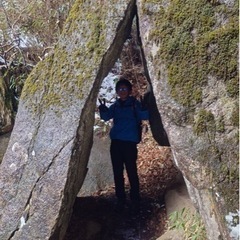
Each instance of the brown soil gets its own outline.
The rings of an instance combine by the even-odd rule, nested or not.
[[[166,212],[164,200],[164,194],[167,188],[173,184],[176,178],[178,172],[173,164],[170,148],[159,147],[149,133],[144,135],[142,142],[138,146],[139,154],[138,167],[141,189],[141,210],[139,215],[132,215],[129,206],[129,201],[124,211],[119,214],[114,212],[114,205],[116,200],[114,194],[114,187],[110,187],[103,191],[96,193],[88,197],[81,197],[77,198],[74,207],[68,230],[64,240],[155,240],[164,233],[166,226]],[[128,189],[128,181],[126,185]]]
[[[108,195],[104,195],[81,198],[77,198],[74,208],[74,212],[71,219],[65,240],[131,240],[139,239],[144,240],[154,240],[161,235],[162,235],[165,229],[166,217],[165,207],[162,202],[143,196],[141,203],[141,210],[139,215],[131,214],[130,208],[127,205],[123,212],[119,213],[115,213],[114,208],[115,199],[113,193]]]

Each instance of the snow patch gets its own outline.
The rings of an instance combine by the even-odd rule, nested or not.
[[[240,228],[239,221],[239,211],[238,209],[236,213],[229,212],[229,214],[225,216],[226,222],[227,220],[227,225],[230,231],[230,238],[231,236],[233,240],[235,240],[239,239],[240,234],[239,233]]]
[[[100,86],[99,97],[101,99],[106,99],[106,105],[108,106],[112,104],[116,100],[115,85],[119,78],[119,76],[115,74],[110,72],[103,80],[101,87]]]
[[[19,226],[20,230],[26,223],[25,220],[26,219],[22,216],[20,220],[20,228]]]

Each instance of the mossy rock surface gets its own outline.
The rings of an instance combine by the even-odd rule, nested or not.
[[[198,192],[209,206],[213,205],[219,222],[219,226],[223,226],[225,215],[238,209],[238,184],[239,180],[238,155],[239,96],[238,79],[238,1],[219,1],[199,0],[189,1],[177,0],[169,1],[141,0],[140,20],[144,21],[141,31],[144,35],[142,39],[145,48],[150,74],[153,80],[153,87],[164,124],[169,135],[170,143],[175,152],[176,161],[180,169]],[[228,235],[225,231],[223,238]],[[209,194],[204,193],[204,188]]]
[[[234,98],[238,97],[238,88],[236,87],[238,82],[238,65],[237,61],[238,51],[238,4],[236,3],[230,7],[223,4],[215,4],[214,1],[199,1],[201,0],[189,1],[176,0],[170,2],[167,8],[158,3],[158,11],[154,12],[149,12],[150,5],[154,6],[157,1],[145,1],[145,11],[151,15],[155,22],[155,27],[150,33],[150,40],[160,44],[160,49],[154,59],[157,63],[158,59],[167,65],[168,76],[168,80],[171,87],[171,93],[174,99],[185,106],[193,107],[202,102],[202,87],[206,86],[207,81],[209,76],[215,77],[220,81],[224,81],[227,86],[228,95]]]
[[[25,84],[22,95],[23,100],[31,99],[32,105],[31,107],[33,111],[37,110],[40,102],[42,111],[44,111],[52,106],[60,107],[69,105],[75,99],[83,99],[88,95],[88,91],[92,86],[95,80],[98,69],[108,49],[109,49],[117,31],[118,22],[116,20],[124,17],[124,11],[130,3],[124,1],[118,6],[114,0],[109,1],[110,9],[104,8],[100,5],[91,3],[87,1],[77,0],[74,4],[67,19],[63,33],[53,51],[44,61],[39,63],[28,78]],[[38,100],[36,102],[34,95],[37,95]],[[112,58],[112,65],[115,61],[115,58]],[[110,14],[112,17],[108,18]]]

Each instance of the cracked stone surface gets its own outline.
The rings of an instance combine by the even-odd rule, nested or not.
[[[87,164],[92,144],[95,102],[101,82],[113,66],[130,31],[135,9],[134,1],[121,1],[117,3],[113,1],[108,3],[113,7],[109,14],[118,9],[118,14],[111,22],[107,21],[109,15],[105,14],[107,37],[102,43],[98,58],[93,56],[90,51],[82,62],[83,66],[73,65],[77,61],[71,62],[70,57],[76,57],[79,46],[74,43],[88,40],[91,46],[91,38],[98,37],[93,34],[94,29],[89,28],[89,32],[83,29],[76,34],[72,34],[73,26],[68,25],[57,47],[58,52],[42,62],[43,66],[37,67],[33,70],[32,76],[25,84],[9,146],[0,167],[0,240],[15,239],[21,240],[34,239],[62,239],[67,228],[75,198],[82,184],[87,172]],[[91,2],[82,3],[81,14],[74,15],[74,12],[70,17],[89,18],[88,27],[95,24],[95,9],[89,8]],[[64,58],[66,71],[71,68],[71,84],[64,83],[64,69],[61,77],[57,76],[59,65],[59,59],[67,52],[69,59]],[[84,84],[78,82],[82,75]],[[50,75],[41,74],[43,69]],[[89,9],[94,11],[90,17]],[[57,97],[60,92],[61,102]],[[35,83],[38,87],[33,91]],[[60,87],[61,91],[54,91]],[[41,82],[47,84],[41,86]],[[51,88],[55,83],[55,89]],[[102,12],[101,17],[105,18]],[[76,7],[80,3],[76,2]],[[85,62],[89,67],[85,67]],[[61,101],[65,101],[63,106]],[[49,81],[45,79],[46,75]]]

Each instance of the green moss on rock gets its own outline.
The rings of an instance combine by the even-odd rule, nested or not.
[[[196,117],[196,119],[194,123],[194,127],[193,128],[196,135],[200,135],[204,133],[208,133],[215,132],[216,130],[216,126],[214,116],[211,112],[204,109],[200,109]]]
[[[209,179],[206,180],[206,188],[213,192],[213,199],[219,194],[221,201],[217,199],[217,204],[222,211],[222,219],[227,212],[234,211],[238,208],[238,186],[239,176],[237,147],[236,128],[239,123],[239,110],[238,103],[232,112],[231,121],[229,123],[229,110],[227,106],[232,106],[234,102],[238,101],[239,88],[238,79],[238,4],[236,0],[232,6],[217,1],[201,0],[174,0],[170,1],[142,0],[142,10],[150,19],[156,25],[150,30],[148,41],[153,41],[159,48],[158,52],[151,56],[153,65],[158,66],[165,64],[171,94],[175,101],[184,106],[186,110],[187,117],[183,120],[181,126],[187,123],[193,126],[193,132],[197,137],[199,141],[197,159],[205,172],[209,171]],[[203,89],[206,90],[213,81],[217,84],[219,82],[218,90],[220,95],[211,94],[212,89],[203,93]],[[218,109],[219,104],[223,104],[224,109]],[[207,97],[207,93],[209,93],[209,100],[202,97]],[[159,79],[162,72],[158,72]],[[175,122],[175,115],[172,121]],[[211,112],[210,108],[215,110]],[[185,121],[189,118],[189,122]],[[195,174],[190,170],[191,174]]]
[[[219,116],[221,117],[217,120],[216,129],[217,131],[223,133],[225,130],[224,117],[223,116]]]
[[[232,125],[238,127],[239,127],[239,105],[240,104],[236,103],[234,108],[232,112],[231,121]]]
[[[154,6],[155,1],[145,0],[143,10],[154,18],[156,25],[150,34],[150,39],[159,43],[161,47],[155,60],[162,59],[167,65],[169,83],[171,87],[171,93],[174,99],[185,106],[189,107],[193,107],[202,102],[202,88],[207,82],[208,76],[213,76],[218,79],[225,81],[229,93],[231,97],[236,97],[238,93],[236,89],[238,78],[237,64],[238,44],[238,24],[237,3],[232,9],[223,4],[216,5],[208,1],[194,0],[196,1],[189,1],[177,0],[171,1],[167,7],[159,7],[159,11],[149,12],[150,5]],[[223,23],[223,19],[229,19]],[[159,5],[164,4],[160,1]]]
[[[105,21],[107,10],[102,8],[102,6],[89,7],[89,3],[80,0],[75,2],[67,20],[62,36],[54,50],[54,54],[53,54],[43,61],[39,63],[27,80],[25,84],[22,96],[23,100],[29,98],[37,92],[38,92],[38,98],[41,98],[41,106],[44,110],[52,105],[60,106],[62,105],[67,106],[71,98],[80,99],[84,97],[84,92],[82,91],[82,87],[92,83],[96,67],[99,66],[108,45],[106,43],[106,28]],[[36,109],[39,102],[35,104],[35,108],[32,104],[32,109]]]

